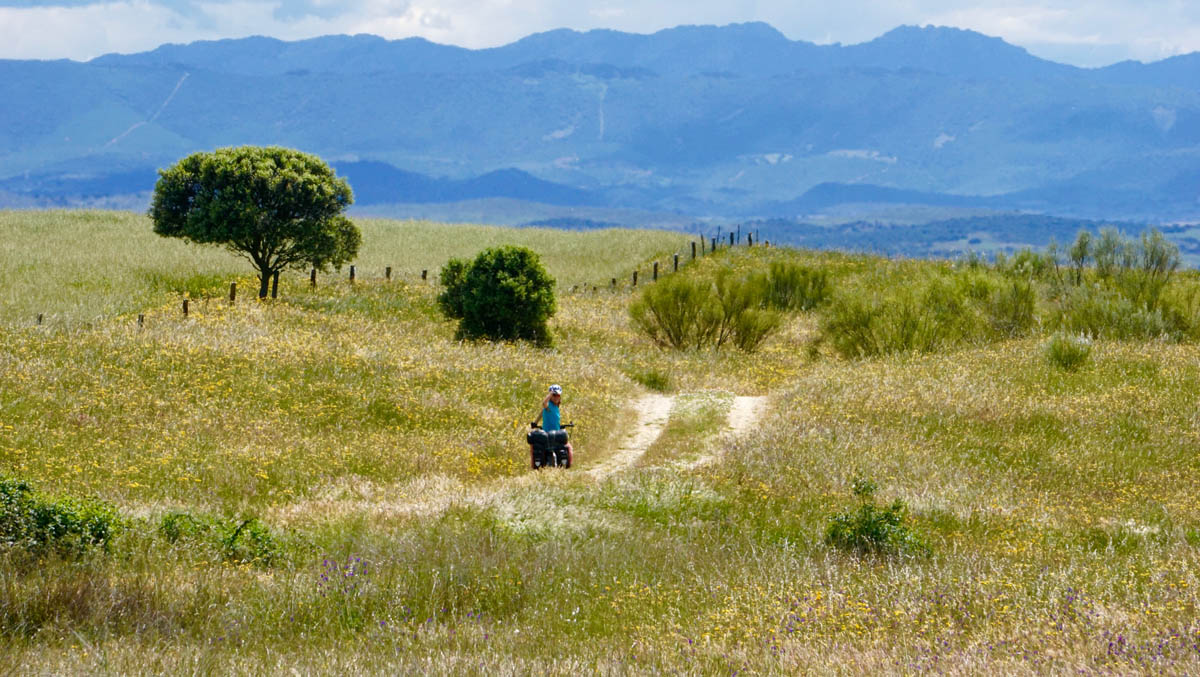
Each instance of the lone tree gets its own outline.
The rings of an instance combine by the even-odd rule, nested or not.
[[[438,298],[439,306],[448,317],[460,320],[457,333],[460,338],[484,338],[502,340],[524,339],[545,345],[551,341],[547,321],[556,312],[555,281],[543,268],[536,253],[526,248],[505,246],[484,250],[471,262],[454,258],[441,270],[440,283],[444,288]]]
[[[303,268],[311,266],[325,271],[354,259],[362,239],[358,228],[340,213],[354,201],[347,181],[336,176],[331,168],[315,156],[288,148],[244,146],[191,154],[168,169],[160,170],[150,209],[154,232],[164,237],[179,237],[195,243],[220,245],[250,261],[260,275],[259,298],[266,298],[272,276],[288,268]]]

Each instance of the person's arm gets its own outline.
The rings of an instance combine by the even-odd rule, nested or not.
[[[533,422],[536,424],[540,424],[542,419],[543,413],[546,408],[549,401],[549,394],[543,400],[540,407],[536,417]]]

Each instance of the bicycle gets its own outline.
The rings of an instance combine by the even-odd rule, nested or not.
[[[559,467],[566,469],[570,468],[573,460],[573,452],[568,444],[569,438],[566,428],[574,427],[574,423],[563,424],[559,430],[545,431],[535,422],[530,424],[531,430],[527,433],[526,440],[530,447],[531,463],[531,468],[535,470],[548,466]]]

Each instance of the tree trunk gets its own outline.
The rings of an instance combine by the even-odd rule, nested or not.
[[[270,288],[270,284],[274,271],[265,268],[261,268],[259,277],[260,281],[259,299],[264,299],[268,297]]]

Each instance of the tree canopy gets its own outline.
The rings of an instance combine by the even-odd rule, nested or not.
[[[167,237],[178,237],[195,243],[220,245],[248,259],[259,273],[260,284],[259,297],[266,297],[272,276],[288,268],[314,267],[323,270],[339,266],[355,258],[362,236],[356,226],[341,214],[353,201],[352,191],[345,180],[337,177],[331,168],[316,156],[288,148],[243,146],[190,154],[168,169],[160,170],[150,209],[155,233]]]

